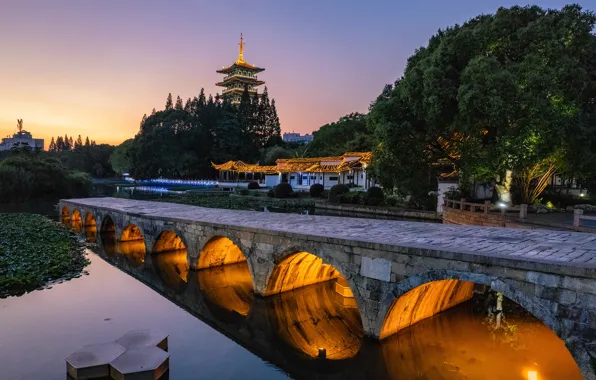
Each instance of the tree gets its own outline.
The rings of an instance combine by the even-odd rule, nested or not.
[[[78,152],[79,151],[80,151],[83,145],[82,139],[80,134],[78,136],[75,142],[74,143],[74,150]]]
[[[544,10],[537,6],[501,8],[493,15],[481,15],[463,24],[441,30],[429,40],[428,46],[418,49],[408,61],[403,77],[386,87],[370,108],[369,125],[381,142],[372,165],[373,175],[383,185],[409,194],[431,190],[439,166],[454,168],[459,172],[463,185],[472,181],[492,181],[497,183],[503,199],[507,200],[511,182],[523,184],[525,202],[537,198],[547,178],[560,168],[577,168],[585,173],[596,173],[594,159],[590,164],[580,163],[579,156],[594,155],[588,151],[593,146],[595,112],[593,98],[596,91],[596,42],[592,32],[596,19],[593,13],[583,11],[576,4],[559,10]]]
[[[120,174],[128,173],[131,168],[131,160],[130,153],[133,143],[134,139],[128,139],[116,147],[113,152],[109,159],[109,163],[110,163],[114,171]]]
[[[166,101],[165,110],[171,110],[173,107],[173,102],[171,93],[169,93]]]
[[[181,96],[177,96],[175,107],[176,110],[180,110],[180,111],[184,109],[184,106],[181,98],[179,97]]]
[[[342,117],[336,122],[324,125],[319,130],[315,132],[313,140],[309,145],[309,156],[337,156],[350,151],[371,151],[377,144],[368,131],[366,122],[367,118],[365,114],[353,113]]]
[[[52,138],[48,148],[48,151],[52,151],[52,152],[56,151],[56,146],[55,141],[53,136]]]

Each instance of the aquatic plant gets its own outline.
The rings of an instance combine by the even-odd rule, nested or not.
[[[82,270],[89,262],[84,255],[84,247],[75,234],[57,223],[41,215],[29,214],[15,214],[0,213],[0,277],[0,298],[22,294],[39,288],[54,280],[63,279],[68,279],[79,276]]]

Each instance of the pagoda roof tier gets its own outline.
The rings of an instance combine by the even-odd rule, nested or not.
[[[254,78],[251,78],[239,76],[232,76],[228,78],[221,82],[216,83],[216,86],[227,87],[232,84],[238,82],[238,83],[247,84],[255,86],[263,85],[266,82],[258,80]]]
[[[231,65],[227,67],[223,67],[222,69],[215,71],[218,73],[224,74],[228,74],[241,69],[248,70],[252,72],[257,73],[264,71],[265,69],[250,64],[242,60],[242,61],[238,60]]]
[[[222,92],[222,95],[229,96],[227,95],[234,94],[241,95],[244,93],[244,89],[242,88],[233,88],[231,89],[227,89]],[[250,90],[249,88],[248,92],[251,94],[253,94],[257,93],[257,90],[256,89]],[[257,94],[260,96],[261,96],[261,94]]]

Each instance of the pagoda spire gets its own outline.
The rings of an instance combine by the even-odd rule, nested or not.
[[[243,40],[243,36],[242,32],[240,36],[239,49],[239,54],[238,58],[236,62],[239,63],[243,63],[245,62],[243,58],[243,52],[244,44]]]

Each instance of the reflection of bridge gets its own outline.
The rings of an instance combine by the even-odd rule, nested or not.
[[[107,198],[63,200],[59,203],[64,217],[99,226],[100,231],[113,233],[120,242],[141,241],[154,253],[186,248],[186,260],[180,266],[201,269],[246,261],[255,293],[269,295],[332,279],[349,286],[344,295],[353,293],[366,336],[384,338],[402,329],[470,298],[474,283],[488,285],[519,304],[542,321],[564,340],[586,378],[596,379],[590,364],[588,348],[596,333],[596,235],[542,230],[514,230],[501,228],[471,227],[405,222],[263,213],[201,208],[174,204]],[[152,255],[145,255],[144,264],[151,265]]]

